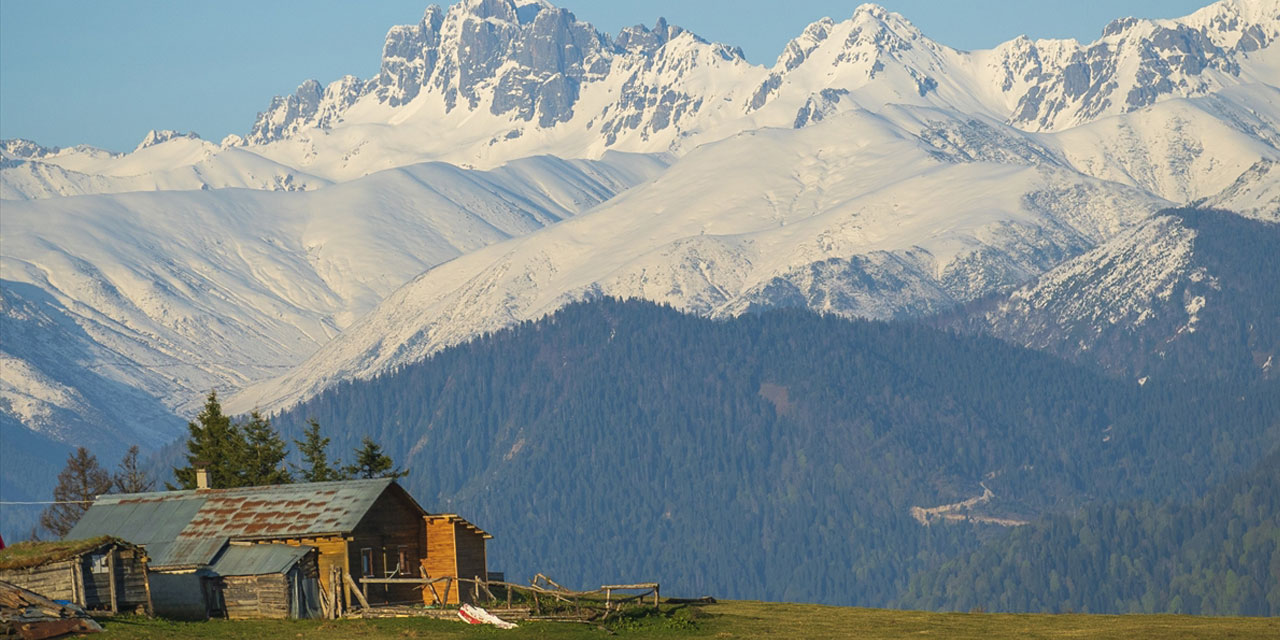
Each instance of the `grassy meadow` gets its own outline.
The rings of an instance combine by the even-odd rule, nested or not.
[[[105,632],[95,638],[179,640],[200,638],[250,640],[299,638],[320,640],[358,638],[380,639],[523,638],[556,638],[573,639],[620,637],[649,638],[755,638],[820,640],[830,638],[886,639],[907,638],[934,638],[982,640],[1084,638],[1139,640],[1143,639],[1280,638],[1280,618],[1221,618],[1163,615],[1067,615],[916,612],[741,601],[702,605],[664,605],[662,615],[634,615],[601,625],[573,623],[528,622],[511,631],[424,618],[360,619],[332,621],[235,621],[181,622],[125,617],[103,621]]]

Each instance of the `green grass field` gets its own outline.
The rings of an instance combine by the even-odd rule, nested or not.
[[[827,638],[934,638],[996,640],[1005,639],[1112,638],[1116,639],[1219,638],[1280,638],[1280,619],[1246,618],[1215,618],[1165,615],[1143,616],[932,613],[753,602],[725,602],[712,605],[686,606],[664,606],[663,614],[632,617],[612,622],[603,629],[593,625],[570,623],[523,623],[519,629],[509,631],[420,618],[326,621],[216,621],[188,623],[127,617],[102,622],[106,632],[95,638],[178,640],[199,638],[261,640],[281,638],[326,639],[370,638],[375,639],[412,639],[496,637],[583,638],[631,637],[638,638],[757,638],[821,640]]]

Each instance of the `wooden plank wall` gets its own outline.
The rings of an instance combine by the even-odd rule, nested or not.
[[[336,566],[344,572],[350,571],[347,563],[348,557],[347,548],[348,544],[347,540],[339,536],[323,538],[291,538],[275,540],[265,540],[255,541],[261,544],[287,544],[291,546],[311,546],[316,548],[319,554],[318,559],[318,565],[319,579],[322,586],[326,591],[331,593],[333,587],[329,584],[331,572],[331,567]],[[358,569],[358,564],[353,567]]]
[[[259,618],[280,619],[287,618],[289,614],[290,590],[286,576],[279,574],[267,574],[255,576],[239,576],[223,577],[221,581],[222,593],[228,619],[252,619]]]
[[[116,597],[119,610],[125,612],[132,612],[147,605],[147,574],[139,553],[131,549],[117,549],[114,564]],[[109,572],[95,569],[95,559],[101,554],[90,554],[82,557],[84,597],[85,601],[82,605],[89,609],[102,610],[109,610],[111,606],[111,588],[109,582]]]
[[[387,490],[378,498],[352,534],[352,539],[348,545],[348,566],[352,577],[357,580],[362,577],[387,577],[397,568],[400,547],[404,547],[406,552],[405,566],[400,567],[399,577],[418,577],[419,562],[426,548],[426,537],[421,518],[421,512],[395,490]],[[383,604],[393,602],[421,602],[420,590],[413,585],[399,584],[395,585],[370,585],[367,591],[370,604]],[[373,549],[373,575],[367,576],[361,575],[361,549]]]
[[[111,606],[109,575],[106,571],[95,571],[93,559],[100,554],[87,554],[74,559],[31,568],[0,571],[0,579],[31,590],[51,599],[72,601],[90,610],[109,610]],[[120,611],[133,612],[148,607],[148,577],[141,553],[131,549],[119,549],[114,564],[116,580],[117,605]]]
[[[485,548],[485,538],[464,525],[446,518],[427,517],[425,526],[427,541],[427,553],[426,566],[429,577],[482,578],[487,579]],[[470,583],[463,585],[455,583],[449,591],[446,604],[471,603],[474,593],[474,586]]]
[[[459,577],[487,579],[485,541],[484,537],[462,524],[455,525],[457,553],[457,567]],[[473,589],[466,588],[462,590],[466,602],[474,594]]]
[[[74,583],[73,574],[78,565],[78,559],[69,561],[57,562],[26,569],[0,570],[0,579],[35,592],[51,599],[72,601],[83,606],[82,598],[78,597],[77,589]]]
[[[454,525],[446,521],[427,519],[425,527],[427,540],[426,549],[426,569],[429,577],[457,576],[456,553]]]

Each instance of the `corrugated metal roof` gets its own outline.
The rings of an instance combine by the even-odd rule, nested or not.
[[[395,480],[387,478],[375,479],[223,489],[101,495],[68,535],[78,537],[113,535],[147,547],[152,567],[159,568],[203,566],[212,563],[219,550],[229,539],[265,539],[347,533],[353,530],[379,497]]]
[[[67,539],[93,537],[101,535],[113,535],[131,542],[144,545],[155,542],[173,542],[205,503],[205,496],[189,495],[177,500],[159,499],[119,501],[124,495],[100,496],[67,535]],[[153,494],[133,494],[139,496]]]
[[[222,576],[241,576],[285,573],[299,560],[312,551],[315,547],[305,546],[294,546],[279,544],[256,544],[250,545],[237,544],[229,545],[210,567],[213,572]]]

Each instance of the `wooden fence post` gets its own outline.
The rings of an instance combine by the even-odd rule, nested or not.
[[[118,598],[116,580],[116,565],[115,558],[117,551],[117,547],[113,545],[110,549],[107,556],[108,572],[109,576],[108,581],[110,604],[110,609],[113,614],[118,613]]]

